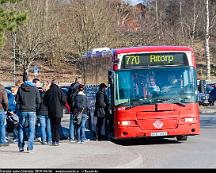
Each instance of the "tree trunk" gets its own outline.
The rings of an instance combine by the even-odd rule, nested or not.
[[[207,74],[206,79],[209,80],[210,80],[211,77],[210,74],[211,69],[210,64],[210,56],[209,41],[209,37],[210,39],[209,32],[209,11],[208,0],[205,0],[205,15],[206,19],[205,32],[205,54],[206,58]]]
[[[180,15],[180,19],[181,29],[182,35],[184,38],[184,32],[183,25],[182,12],[182,0],[180,0],[179,9]]]
[[[160,36],[160,31],[159,24],[159,20],[158,7],[158,1],[157,0],[155,1],[156,5],[155,3],[156,13],[156,23],[158,35],[158,36],[159,41],[161,37]]]

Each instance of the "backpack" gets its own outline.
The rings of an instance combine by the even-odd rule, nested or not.
[[[76,114],[74,111],[74,115],[73,122],[75,126],[80,126],[82,121],[82,114],[84,109],[82,109],[81,112],[76,111]]]
[[[19,119],[18,115],[12,112],[8,112],[7,115],[6,122],[7,120],[7,130],[12,132],[14,128],[17,128],[18,127]]]

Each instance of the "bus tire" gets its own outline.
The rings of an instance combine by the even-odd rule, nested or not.
[[[186,141],[187,140],[187,136],[183,135],[179,135],[181,136],[176,136],[178,142],[179,141]]]

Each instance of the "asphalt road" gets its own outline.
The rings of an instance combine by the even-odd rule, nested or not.
[[[201,135],[188,137],[188,140],[184,142],[177,142],[175,138],[164,139],[160,140],[141,140],[134,142],[128,143],[127,146],[128,150],[138,153],[141,155],[142,160],[140,160],[141,164],[140,163],[139,168],[216,168],[216,148],[215,150],[216,142],[216,113],[211,115],[203,114],[201,116]]]
[[[35,143],[35,148],[34,153],[19,153],[18,150],[17,144],[11,144],[7,147],[0,147],[0,168],[47,168],[45,169],[54,168],[96,168],[216,168],[216,148],[215,150],[216,142],[216,113],[210,114],[201,114],[201,135],[189,137],[187,141],[183,142],[177,142],[175,138],[156,140],[143,140],[129,141],[123,144],[118,144],[108,141],[96,141],[92,139],[91,141],[84,144],[71,144],[66,140],[62,140],[59,147],[42,145],[38,142]],[[68,127],[68,120],[66,117],[63,121],[63,126]],[[88,131],[88,137],[91,137],[90,133]]]

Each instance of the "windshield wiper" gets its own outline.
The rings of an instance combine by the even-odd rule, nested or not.
[[[151,100],[142,100],[136,99],[138,100],[132,100],[130,106],[126,108],[129,109],[130,109],[140,105],[144,105],[152,103]]]
[[[178,99],[174,98],[158,98],[155,100],[162,102],[166,102],[175,104],[185,107],[186,105],[186,104],[179,101]]]

